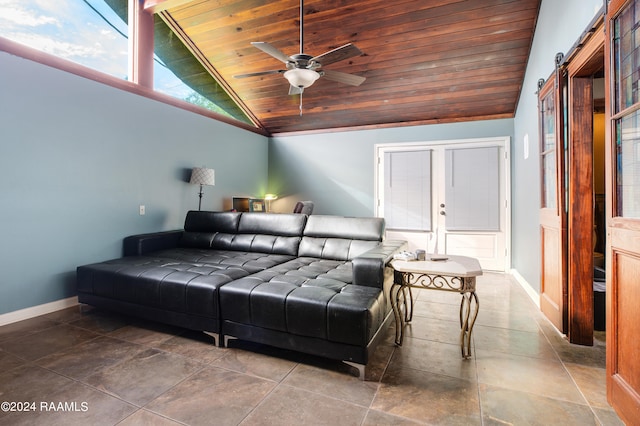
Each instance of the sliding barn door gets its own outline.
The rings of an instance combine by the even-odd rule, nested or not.
[[[567,245],[567,217],[565,203],[565,179],[563,131],[561,92],[555,77],[551,77],[539,90],[539,103],[541,190],[540,226],[541,238],[541,282],[540,305],[542,311],[560,332],[567,333],[567,265],[566,261]]]
[[[606,44],[606,79],[610,81],[606,112],[608,125],[606,165],[607,187],[607,251],[606,255],[607,271],[607,394],[610,403],[627,424],[638,424],[640,417],[640,90],[640,0],[625,1],[611,1],[607,15],[607,34],[610,42]]]

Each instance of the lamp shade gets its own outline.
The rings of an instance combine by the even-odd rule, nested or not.
[[[285,72],[284,76],[289,82],[292,86],[300,88],[306,88],[310,86],[320,77],[319,73],[313,70],[301,68],[295,68]]]
[[[190,180],[190,184],[198,184],[202,185],[215,186],[215,173],[214,169],[202,168],[197,167],[192,169],[192,172]]]

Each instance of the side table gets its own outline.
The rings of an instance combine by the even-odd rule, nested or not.
[[[427,254],[424,261],[394,259],[391,263],[394,273],[394,281],[390,290],[390,300],[394,314],[396,326],[395,343],[401,347],[403,340],[404,326],[412,320],[414,303],[411,288],[429,289],[461,293],[462,297],[460,308],[460,341],[462,357],[467,358],[471,357],[471,335],[476,318],[478,314],[479,303],[476,291],[476,277],[482,275],[482,270],[477,259],[469,257],[449,255],[443,256]],[[444,260],[430,260],[439,258]]]

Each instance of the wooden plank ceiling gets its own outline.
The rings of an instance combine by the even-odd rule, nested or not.
[[[239,74],[282,69],[284,64],[251,45],[255,41],[268,42],[288,55],[299,54],[300,18],[300,0],[153,0],[146,4],[187,38],[186,43],[203,55],[218,75],[264,129],[270,134],[366,126],[379,127],[513,117],[524,75],[541,0],[308,0],[304,2],[304,53],[315,56],[350,42],[363,51],[362,55],[328,65],[327,69],[365,76],[367,81],[356,87],[321,78],[304,91],[300,117],[299,95],[288,95],[289,84],[281,74],[239,79],[232,77]]]

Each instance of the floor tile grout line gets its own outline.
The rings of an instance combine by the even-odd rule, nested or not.
[[[275,392],[279,388],[283,387],[287,387],[295,390],[301,392],[306,392],[310,394],[318,396],[336,401],[346,404],[358,407],[365,409],[365,417],[370,408],[364,405],[363,405],[348,401],[328,395],[310,390],[305,388],[301,388],[284,382],[277,383],[277,385],[250,411],[252,412],[262,405],[263,405],[268,396]],[[251,414],[247,414],[247,415],[240,423],[245,420]]]
[[[132,413],[123,419],[114,424],[113,426],[116,426],[120,425],[128,419],[132,418],[134,416],[141,411],[152,414],[152,415],[161,417],[175,423],[185,426],[190,426],[189,424],[172,418],[148,409],[144,408],[145,407],[140,407]]]
[[[581,387],[580,387],[566,367],[565,362],[558,352],[555,345],[551,341],[547,333],[540,323],[540,321],[546,321],[550,326],[551,324],[546,317],[538,316],[540,317],[533,318],[540,331],[551,348],[559,363],[562,368],[570,377],[571,381],[582,397],[585,403],[583,404],[573,401],[569,401],[529,392],[522,392],[532,395],[566,403],[569,403],[588,407],[594,416],[595,419],[602,424],[594,408],[589,402]],[[560,334],[555,328],[552,329],[560,336],[564,338],[564,335]],[[510,389],[497,386],[503,389],[510,390]],[[516,354],[507,354],[509,355],[520,356]],[[496,386],[490,385],[491,386],[496,387]]]
[[[365,425],[365,422],[368,417],[370,411],[373,410],[372,406],[379,392],[382,385],[383,385],[382,380],[388,369],[390,365],[394,355],[397,349],[397,345],[394,344],[391,353],[386,361],[379,378],[377,382],[378,385],[370,402],[364,417],[361,422],[361,426]],[[366,376],[362,380],[366,380]]]
[[[475,365],[476,385],[476,389],[478,397],[478,401],[480,417],[480,425],[484,426],[484,415],[483,408],[481,391],[480,390],[481,384],[479,376],[479,369],[477,359],[477,352],[475,342],[475,337],[472,337],[473,355],[473,361]]]
[[[545,337],[547,341],[556,355],[563,369],[569,376],[572,382],[575,386],[587,405],[595,416],[599,420],[592,407],[582,390],[575,380],[573,376],[566,367],[565,362],[555,346],[547,334],[545,330],[540,321],[537,321],[538,326]],[[552,327],[550,332],[553,332],[563,339],[566,337],[550,323],[550,321],[546,317],[541,320],[546,321],[548,326]]]
[[[355,406],[360,407],[365,409],[369,409],[368,406],[353,402],[344,400],[330,395],[328,395],[305,388],[301,388],[284,382],[279,384],[280,385],[295,389],[299,391],[305,392],[325,398]],[[353,378],[360,382],[360,379]],[[378,389],[380,385],[378,382]]]
[[[85,382],[80,379],[73,378],[67,375],[43,366],[37,364],[33,361],[28,363],[36,367],[40,368],[58,376],[62,377],[71,381],[70,385],[79,385],[87,387],[104,395],[114,398],[118,400],[134,407],[137,409],[142,408],[142,407],[117,395],[108,392],[104,390]],[[43,400],[47,398],[48,395],[44,395],[41,399]]]
[[[91,339],[77,344],[64,349],[31,361],[25,360],[28,363],[70,380],[76,383],[94,390],[103,394],[121,401],[136,408],[136,409],[131,415],[142,409],[183,424],[183,423],[146,408],[147,405],[159,397],[177,386],[181,383],[197,374],[209,366],[209,364],[199,360],[176,353],[167,351],[147,345],[129,341],[104,334],[100,334],[96,333],[97,335]],[[87,377],[80,379],[75,378],[47,367],[37,364],[37,361],[49,356],[52,356],[94,340],[105,337],[142,347],[137,354],[149,349],[158,351],[163,353],[180,357],[199,363],[201,367],[188,376],[178,382],[164,392],[153,399],[142,405],[137,404],[84,381]],[[112,368],[119,365],[131,359],[131,357],[127,357],[104,369]],[[119,423],[124,420],[123,418]]]
[[[569,370],[565,364],[565,361],[561,359],[562,366],[563,368],[569,376],[581,395],[584,399],[591,412],[592,412],[596,420],[601,424],[602,424],[602,422],[599,417],[597,413],[582,389],[576,381],[574,377]]]
[[[34,363],[46,357],[55,355],[96,339],[104,336],[96,334],[96,336],[84,341],[75,344],[61,349],[57,351],[47,354],[35,359],[29,359],[22,356],[16,353],[6,349],[2,349],[1,351],[11,355],[19,359],[28,363]],[[44,329],[37,332],[21,336],[16,339],[32,336],[37,333],[48,330],[49,329]],[[59,324],[55,326],[59,326],[64,324]]]
[[[272,394],[295,369],[300,364],[296,362],[293,368],[283,377],[279,381],[259,376],[246,372],[242,372],[222,366],[213,365],[209,361],[204,368],[213,368],[245,376],[256,378],[268,382],[274,383],[273,388],[267,393],[264,396],[258,403],[258,404],[249,411],[246,416],[237,423],[240,424],[266,400],[268,396]],[[145,405],[144,409],[155,414],[160,414],[149,409]],[[153,399],[155,400],[161,396],[161,395]],[[234,349],[232,348],[224,348],[227,349]],[[147,405],[154,401],[152,400]],[[183,381],[188,379],[186,377]],[[170,391],[168,389],[165,393]],[[174,386],[178,386],[179,383]],[[174,420],[176,419],[168,418]]]
[[[271,390],[265,394],[259,402],[253,407],[249,411],[237,424],[239,425],[240,424],[250,417],[252,413],[256,411],[259,407],[263,406],[263,405],[270,395],[274,393],[283,383],[284,377],[282,380],[278,382],[274,382],[275,384]],[[286,378],[297,366],[297,365],[285,376]]]
[[[207,368],[209,366],[201,362],[201,368],[195,371],[181,380],[177,382],[172,386],[163,392],[141,406],[139,406],[139,410],[144,410],[176,422],[183,424],[185,423],[148,408],[148,405],[152,403],[164,395],[171,391],[184,382],[190,379]]]

